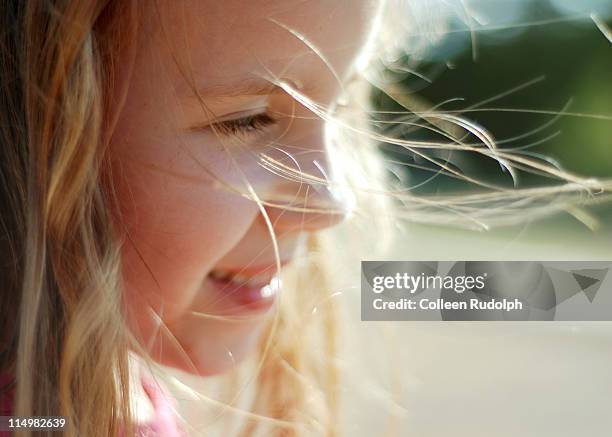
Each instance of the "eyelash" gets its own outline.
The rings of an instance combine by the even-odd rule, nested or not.
[[[261,113],[234,119],[216,122],[212,124],[213,129],[218,133],[227,136],[235,136],[251,134],[263,131],[268,127],[278,123],[275,119],[266,113]]]

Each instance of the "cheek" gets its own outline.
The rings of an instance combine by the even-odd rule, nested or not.
[[[251,225],[258,213],[256,204],[226,191],[213,188],[210,184],[189,182],[163,173],[144,169],[137,164],[125,165],[121,169],[121,176],[115,183],[119,205],[118,223],[124,243],[122,249],[122,264],[126,304],[132,324],[136,326],[144,338],[148,338],[157,328],[152,311],[159,314],[168,324],[186,314],[200,290],[202,282],[210,270],[224,254],[237,244]]]

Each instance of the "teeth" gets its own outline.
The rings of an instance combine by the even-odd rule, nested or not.
[[[261,289],[261,293],[262,297],[267,298],[276,295],[282,285],[280,279],[273,277],[269,284],[265,286]]]
[[[247,276],[240,274],[236,274],[231,278],[232,282],[241,283],[243,283],[248,282],[249,278]]]
[[[274,276],[272,272],[263,272],[252,276],[248,276],[243,274],[233,274],[228,271],[218,269],[210,272],[209,276],[215,280],[226,281],[239,285],[245,285],[251,287],[258,287],[262,288],[262,296],[267,297],[274,295],[280,287],[280,280]]]

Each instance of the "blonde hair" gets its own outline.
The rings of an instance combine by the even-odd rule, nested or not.
[[[131,3],[106,1],[86,2],[13,2],[2,10],[2,122],[2,196],[7,200],[2,211],[5,237],[2,250],[13,263],[3,265],[3,276],[8,275],[7,283],[3,284],[1,322],[4,332],[1,370],[11,372],[16,378],[14,414],[28,416],[64,415],[69,420],[66,435],[116,435],[121,427],[130,428],[127,363],[128,343],[122,318],[119,281],[119,259],[100,177],[107,139],[105,133],[106,89],[113,84],[103,65],[116,49],[111,38],[118,17],[134,17]],[[20,435],[31,435],[25,429]]]
[[[130,391],[129,350],[144,350],[135,343],[124,322],[121,294],[119,245],[109,207],[113,201],[112,176],[105,164],[105,155],[114,123],[109,108],[122,103],[108,99],[122,93],[111,72],[118,54],[131,51],[138,25],[136,1],[103,0],[89,2],[59,1],[41,2],[16,2],[2,11],[3,29],[8,29],[2,34],[1,131],[2,222],[5,233],[2,253],[10,256],[3,265],[0,323],[2,333],[0,370],[16,376],[14,414],[22,416],[64,415],[68,420],[65,436],[103,436],[133,433]],[[251,418],[246,420],[240,435],[251,435],[262,422],[272,424],[271,434],[285,435],[311,434],[313,429],[336,436],[337,410],[335,361],[337,317],[333,301],[320,306],[314,329],[299,313],[305,294],[284,298],[261,346],[261,358]],[[310,299],[316,304],[328,293],[320,263],[311,258],[306,267]],[[305,392],[318,386],[322,399],[315,408]],[[304,287],[304,276],[294,281],[296,286]],[[314,349],[321,349],[326,359],[322,359]],[[31,435],[31,431],[23,430],[20,435]]]

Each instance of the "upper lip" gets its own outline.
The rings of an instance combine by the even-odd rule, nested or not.
[[[210,271],[222,271],[231,273],[233,275],[239,274],[243,276],[254,276],[262,273],[269,272],[276,270],[276,262],[266,265],[252,265],[239,267],[229,266],[217,266]],[[281,268],[290,262],[290,260],[281,260],[280,264]]]

